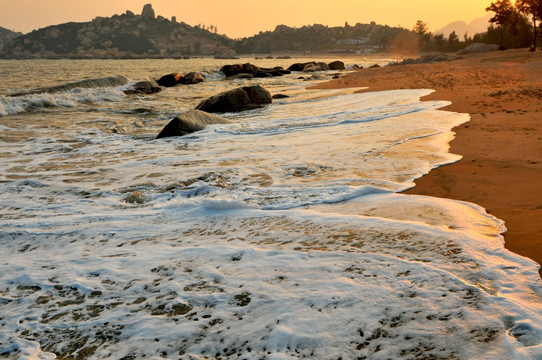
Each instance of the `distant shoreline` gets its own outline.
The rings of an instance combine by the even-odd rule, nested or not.
[[[503,51],[468,55],[459,60],[434,64],[419,64],[360,70],[350,73],[342,78],[322,84],[317,88],[369,87],[359,92],[426,88],[437,90],[422,100],[447,100],[453,103],[444,110],[471,114],[471,121],[455,128],[456,138],[451,143],[450,152],[464,156],[459,162],[437,168],[416,181],[416,186],[404,193],[441,197],[467,201],[481,205],[490,213],[505,221],[508,230],[504,235],[506,248],[542,264],[542,124],[540,120],[542,109],[542,52],[530,53],[525,49]]]

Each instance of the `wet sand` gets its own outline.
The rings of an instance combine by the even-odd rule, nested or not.
[[[421,100],[447,100],[453,103],[442,110],[470,113],[471,121],[455,128],[456,137],[450,144],[450,152],[464,156],[461,160],[453,164],[439,167],[416,181],[416,186],[405,193],[434,196],[468,201],[481,205],[490,213],[505,221],[508,231],[504,234],[506,247],[514,252],[542,263],[542,51],[531,53],[524,49],[466,55],[462,59],[444,63],[403,65],[372,69],[362,69],[347,73],[342,78],[319,85],[320,88],[368,87],[367,91],[428,88],[437,91]]]

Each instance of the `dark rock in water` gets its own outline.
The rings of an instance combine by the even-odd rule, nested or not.
[[[291,74],[291,71],[289,70],[287,70],[282,67],[277,67],[273,68],[273,70],[279,72],[283,75]]]
[[[179,81],[180,84],[188,85],[191,84],[196,84],[202,82],[204,82],[204,80],[200,73],[195,72],[191,72],[182,77]]]
[[[123,92],[126,94],[148,94],[155,93],[161,91],[161,87],[153,80],[144,80],[138,82],[134,85],[132,89],[126,90]]]
[[[341,76],[337,74],[333,76],[332,79],[337,79],[341,78]]]
[[[296,63],[291,65],[288,69],[288,70],[293,71],[303,71],[306,66],[310,64],[316,64],[316,62],[312,61],[314,62],[300,63]]]
[[[256,78],[264,78],[271,77],[274,76],[270,73],[265,71],[258,71],[253,74],[253,76]]]
[[[308,72],[325,71],[330,70],[329,66],[325,63],[321,62],[319,63],[309,63],[304,67],[303,72]]]
[[[381,66],[377,64],[375,64],[369,67],[370,69],[375,68],[380,68]]]
[[[244,79],[253,79],[254,77],[253,75],[245,73],[240,73],[226,78],[226,80]]]
[[[42,88],[11,94],[8,96],[20,96],[44,93],[52,93],[63,92],[71,90],[77,88],[96,88],[115,87],[125,85],[129,82],[127,78],[123,76],[119,75],[117,76],[105,77],[103,78],[89,79],[71,83],[50,87]]]
[[[256,105],[261,105],[268,104],[272,103],[272,97],[269,91],[263,87],[259,85],[251,86],[241,88],[248,94],[248,95],[252,103]]]
[[[243,69],[243,72],[246,73],[252,74],[255,72],[259,71],[261,69],[257,66],[249,63],[246,63],[242,65]]]
[[[246,87],[239,88],[224,92],[213,96],[199,104],[195,109],[213,113],[238,112],[259,107],[264,104],[272,103],[272,98],[269,91],[259,85]]]
[[[255,65],[248,63],[245,64],[241,64],[225,65],[219,70],[224,73],[226,77],[230,77],[239,74],[244,73],[253,75],[261,69]]]
[[[157,82],[160,86],[169,87],[175,86],[180,80],[182,78],[182,74],[176,73],[173,73],[162,76]]]
[[[208,124],[224,124],[231,123],[230,121],[221,117],[198,110],[189,110],[173,119],[166,125],[158,135],[156,139],[168,137],[179,136],[190,134],[194,132],[203,130]]]
[[[271,97],[274,99],[278,99],[289,98],[290,96],[283,94],[275,94]]]
[[[345,68],[345,66],[343,62],[341,61],[335,61],[328,64],[330,70],[344,70]]]

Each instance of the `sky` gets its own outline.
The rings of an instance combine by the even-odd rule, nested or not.
[[[375,22],[382,25],[399,26],[411,29],[418,19],[424,21],[432,31],[442,28],[449,23],[460,20],[468,23],[486,14],[485,9],[492,1],[490,0],[333,0],[197,0],[0,0],[0,26],[12,30],[26,33],[39,28],[71,21],[82,22],[90,21],[97,16],[109,17],[129,10],[139,15],[145,3],[151,3],[156,14],[169,18],[176,16],[178,21],[183,21],[190,25],[214,25],[218,27],[218,33],[234,38],[251,36],[261,31],[273,30],[279,24],[295,27],[314,24],[320,24],[332,26],[343,26],[346,21],[350,24]]]

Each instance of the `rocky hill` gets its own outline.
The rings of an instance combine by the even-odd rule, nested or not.
[[[125,14],[108,17],[98,17],[89,22],[79,23],[73,22],[46,27],[18,37],[6,43],[0,51],[0,57],[5,58],[144,58],[179,57],[195,55],[218,55],[223,56],[234,55],[234,51],[229,48],[232,42],[228,37],[211,32],[202,28],[189,26],[183,22],[177,22],[174,16],[171,20],[160,16],[156,16],[151,5],[147,3],[139,16],[128,10]]]
[[[21,35],[22,35],[22,33],[9,30],[2,27],[0,27],[0,48],[5,44],[9,42],[15,38]]]
[[[329,51],[341,52],[366,51],[389,49],[392,45],[394,39],[404,32],[408,33],[408,30],[402,28],[379,25],[373,22],[369,24],[358,23],[352,26],[345,22],[345,27],[333,27],[317,24],[304,26],[299,28],[282,25],[277,26],[274,31],[261,32],[254,36],[236,41],[234,47],[237,52],[247,54],[254,53],[258,54],[278,52],[301,52],[310,51],[314,52]]]

